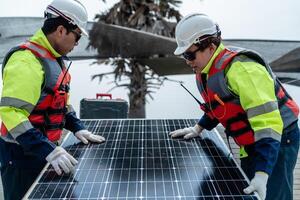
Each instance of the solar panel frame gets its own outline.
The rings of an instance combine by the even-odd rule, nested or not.
[[[257,194],[247,195],[243,194],[242,189],[250,182],[237,164],[223,140],[216,130],[204,132],[204,139],[196,138],[186,141],[182,139],[172,139],[167,135],[170,131],[194,125],[198,121],[194,119],[127,119],[100,120],[84,120],[85,125],[92,133],[106,136],[106,142],[102,144],[91,144],[85,145],[79,142],[72,134],[68,134],[61,145],[79,161],[74,173],[58,176],[52,167],[47,164],[35,182],[25,196],[25,199],[150,199],[258,199]]]

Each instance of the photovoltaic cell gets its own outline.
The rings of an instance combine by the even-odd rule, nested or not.
[[[228,149],[216,131],[204,132],[204,139],[196,138],[187,141],[182,139],[172,139],[167,135],[170,131],[195,125],[196,120],[190,119],[169,120],[165,119],[162,120],[92,120],[84,121],[86,127],[95,134],[103,135],[107,141],[102,144],[91,144],[85,145],[81,143],[70,133],[63,143],[64,148],[79,161],[75,171],[71,174],[57,175],[51,166],[47,166],[27,194],[25,198],[32,199],[110,199],[139,199],[160,200],[183,199],[213,199],[228,200],[257,199],[256,195],[244,195],[243,190],[248,184],[240,169],[229,154]]]

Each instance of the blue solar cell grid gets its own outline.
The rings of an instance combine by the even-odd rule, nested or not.
[[[57,175],[51,166],[47,166],[27,195],[27,199],[110,199],[146,199],[153,200],[188,199],[215,199],[226,200],[257,199],[255,195],[244,195],[243,190],[248,184],[240,169],[229,155],[229,150],[216,131],[205,132],[203,139],[197,138],[186,141],[181,138],[172,140],[168,135],[170,131],[194,125],[196,120],[191,119],[169,120],[96,120],[84,121],[87,128],[95,134],[106,136],[106,142],[102,144],[95,144],[83,145],[70,133],[62,145],[80,162],[72,174]]]

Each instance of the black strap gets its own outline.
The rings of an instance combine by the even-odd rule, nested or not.
[[[237,116],[233,117],[227,121],[226,127],[225,131],[226,135],[233,137],[236,137],[241,135],[244,134],[244,133],[252,130],[246,114],[239,113]],[[237,130],[232,130],[231,128],[232,124],[237,122],[240,121],[241,121],[245,123],[245,127]]]
[[[249,127],[244,127],[246,128],[242,128],[237,130],[231,130],[228,128],[225,129],[225,131],[226,135],[227,135],[234,138],[239,136],[247,132],[253,130]]]
[[[40,130],[44,133],[48,130],[60,130],[64,128],[65,123],[64,121],[60,123],[50,124],[36,123],[32,123],[32,125],[36,128]]]
[[[60,123],[51,123],[49,116],[49,115],[56,114],[61,114],[65,115],[66,111],[67,113],[67,108],[65,107],[61,109],[52,109],[48,108],[47,110],[33,110],[35,111],[30,114],[43,115],[44,117],[44,123],[32,123],[34,127],[39,129],[40,130],[45,134],[47,130],[52,130],[63,129],[65,124],[65,121],[63,121]]]
[[[59,90],[67,93],[70,91],[70,87],[69,84],[61,84],[59,88]]]
[[[31,113],[31,114],[36,115],[45,115],[49,116],[47,115],[58,114],[65,114],[67,112],[67,108],[65,107],[61,109],[55,109],[49,108],[46,110],[33,110]]]
[[[45,93],[52,95],[56,94],[55,93],[52,89],[48,87],[44,87],[43,90]]]

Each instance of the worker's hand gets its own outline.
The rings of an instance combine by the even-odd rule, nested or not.
[[[261,200],[265,200],[267,187],[266,188],[268,179],[268,174],[267,174],[263,172],[256,172],[254,177],[251,181],[249,186],[248,187],[244,189],[244,193],[249,194],[255,191],[257,192],[261,199]]]
[[[173,138],[175,138],[180,136],[184,136],[184,139],[188,139],[196,137],[201,136],[201,135],[203,128],[199,125],[197,124],[193,127],[188,127],[183,129],[179,129],[169,133],[169,135]]]
[[[62,173],[62,169],[65,173],[69,173],[73,171],[75,167],[76,164],[78,163],[76,159],[71,155],[63,148],[59,146],[58,145],[46,158],[46,159],[53,167],[58,175],[61,175]]]
[[[101,136],[93,134],[90,131],[86,130],[79,130],[81,131],[77,131],[75,134],[76,137],[85,144],[88,144],[90,140],[91,143],[92,142],[101,143],[105,141],[105,138]]]

